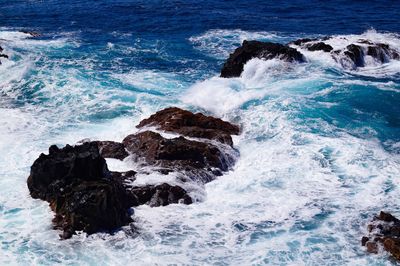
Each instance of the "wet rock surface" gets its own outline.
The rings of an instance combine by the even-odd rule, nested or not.
[[[391,60],[399,60],[400,58],[399,52],[392,48],[387,44],[370,41],[372,40],[361,39],[351,44],[347,45],[344,49],[334,50],[329,42],[332,37],[325,37],[320,39],[300,39],[290,43],[291,44],[310,51],[323,51],[331,54],[333,58],[345,67],[354,69],[366,66],[366,56],[372,57],[377,63],[381,64],[389,62]]]
[[[193,200],[185,189],[178,185],[172,185],[164,182],[140,186],[135,185],[137,170],[132,170],[124,172],[109,171],[104,158],[113,158],[121,160],[129,160],[144,168],[149,169],[167,175],[174,171],[181,176],[180,182],[193,181],[203,183],[207,183],[231,168],[235,161],[234,151],[230,134],[239,134],[239,127],[219,119],[200,114],[196,114],[177,108],[167,108],[142,121],[138,127],[155,126],[162,130],[205,140],[203,141],[189,140],[182,136],[174,138],[166,138],[156,132],[145,131],[127,136],[121,143],[112,141],[83,141],[80,145],[72,146],[68,145],[61,149],[54,145],[50,147],[48,155],[42,154],[33,163],[27,182],[31,196],[49,202],[51,209],[56,213],[53,220],[54,228],[63,231],[61,238],[69,238],[77,231],[83,231],[89,234],[101,231],[111,232],[132,221],[129,208],[145,204],[155,207],[178,203],[191,204]],[[222,146],[217,146],[210,140],[214,140]]]
[[[245,63],[254,58],[258,58],[267,60],[275,58],[290,62],[305,62],[306,59],[300,50],[315,51],[320,51],[330,54],[333,59],[342,65],[345,69],[355,69],[366,66],[372,60],[377,64],[383,64],[393,60],[400,60],[400,52],[393,48],[388,44],[373,41],[364,39],[357,40],[343,48],[337,49],[333,47],[335,40],[331,40],[339,37],[324,37],[320,38],[306,38],[300,39],[290,42],[286,45],[275,43],[255,41],[246,41],[231,54],[223,66],[220,76],[225,78],[234,77],[239,77],[243,71]],[[339,38],[339,40],[349,42],[346,38]]]
[[[122,160],[128,156],[129,155],[125,148],[125,147],[122,143],[111,141],[95,141],[95,142],[98,146],[100,154],[105,158],[113,158],[117,159]]]
[[[267,59],[265,60],[276,58],[286,61],[291,62],[304,62],[304,58],[302,54],[295,49],[283,44],[267,42],[253,41],[243,41],[242,45],[233,52],[229,57],[225,63],[221,71],[221,77],[227,78],[232,77],[239,77],[243,70],[245,63],[254,58]]]
[[[123,143],[129,152],[136,155],[138,159],[143,159],[145,165],[152,165],[158,167],[161,172],[169,172],[174,171],[183,172],[192,180],[200,180],[204,183],[210,182],[216,176],[215,172],[225,171],[229,170],[230,165],[232,165],[235,159],[222,151],[216,146],[210,143],[189,140],[181,136],[176,138],[168,139],[164,138],[158,133],[150,131],[147,131],[127,136],[123,141]]]
[[[139,129],[148,126],[155,126],[157,129],[178,134],[189,137],[202,138],[219,141],[219,142],[227,144],[231,146],[233,145],[231,135],[238,135],[240,131],[239,127],[223,120],[209,116],[206,116],[201,113],[194,114],[191,112],[174,107],[168,108],[158,112],[146,119],[142,120],[138,126]]]
[[[379,215],[375,217],[372,221],[368,226],[368,236],[364,236],[361,240],[361,244],[366,247],[366,250],[370,253],[379,253],[381,247],[392,255],[395,259],[400,260],[400,220],[395,217],[389,213],[381,211]]]
[[[150,205],[152,207],[164,206],[175,203],[191,204],[193,202],[191,198],[184,189],[178,186],[174,186],[164,183],[160,185],[153,185],[142,187],[133,187],[130,191],[132,198],[132,206],[136,206],[146,204]]]
[[[100,156],[96,143],[84,143],[83,145],[75,146],[67,146],[61,149],[56,146],[50,146],[48,155],[41,154],[31,167],[31,172],[27,182],[32,197],[41,199],[49,202],[52,210],[57,214],[53,221],[55,228],[63,230],[62,238],[68,238],[76,231],[84,231],[90,234],[96,232],[104,230],[113,230],[122,226],[131,221],[128,211],[128,207],[124,201],[125,189],[117,182],[113,182],[104,158]]]

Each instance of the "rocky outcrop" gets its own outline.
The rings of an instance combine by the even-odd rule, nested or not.
[[[111,141],[97,141],[83,140],[80,145],[72,146],[68,145],[61,149],[54,145],[50,147],[48,155],[42,154],[33,164],[27,182],[32,197],[41,199],[50,203],[51,208],[55,213],[54,228],[63,230],[62,238],[69,238],[77,231],[83,231],[89,234],[101,231],[112,231],[132,221],[129,208],[145,204],[155,207],[178,203],[191,204],[193,200],[185,189],[179,186],[166,183],[137,186],[134,182],[136,178],[137,172],[133,170],[122,172],[109,171],[104,158],[113,158],[122,160],[127,157],[136,160],[138,169],[147,169],[141,173],[148,174],[150,169],[167,175],[172,172],[176,172],[178,177],[177,182],[184,182],[193,181],[201,183],[209,182],[231,168],[235,161],[235,151],[232,146],[232,140],[230,134],[239,134],[239,127],[218,119],[200,114],[196,114],[176,108],[167,108],[142,121],[138,127],[155,126],[162,130],[195,137],[200,141],[189,140],[182,136],[169,139],[155,132],[145,131],[127,136],[122,143]]]
[[[290,42],[286,45],[275,43],[255,41],[244,41],[242,45],[233,52],[226,61],[221,70],[221,77],[227,78],[232,77],[239,77],[243,71],[245,63],[254,58],[258,58],[267,60],[276,58],[290,62],[304,62],[306,59],[300,51],[308,50],[312,52],[317,51],[327,53],[345,69],[355,69],[366,66],[370,64],[374,65],[386,63],[392,60],[400,60],[400,52],[389,45],[384,43],[363,39],[358,40],[353,43],[346,38],[342,37],[325,37],[313,39],[307,38],[300,39]],[[338,38],[340,43],[346,42],[349,44],[344,48],[336,49],[332,46],[336,43]]]
[[[295,49],[283,44],[267,42],[253,41],[243,41],[242,45],[233,52],[229,57],[225,63],[221,71],[221,77],[227,78],[234,77],[239,77],[243,70],[245,63],[254,58],[267,59],[265,60],[276,58],[290,62],[304,62],[304,58],[302,54]]]
[[[368,236],[364,236],[361,240],[361,244],[366,247],[367,251],[371,253],[379,253],[379,246],[381,246],[395,258],[395,259],[400,260],[400,220],[388,213],[382,211],[378,216],[376,216],[368,226]]]
[[[159,130],[176,133],[185,136],[189,137],[202,138],[219,141],[219,142],[233,146],[231,135],[238,135],[240,130],[238,126],[227,122],[220,119],[209,116],[206,116],[201,113],[194,114],[191,112],[174,107],[168,108],[158,112],[146,119],[142,120],[137,127],[140,128],[152,126],[156,127]]]
[[[56,146],[50,146],[48,155],[41,154],[31,167],[31,173],[27,182],[32,197],[41,199],[49,202],[52,209],[56,214],[53,221],[55,228],[63,230],[62,238],[68,238],[76,231],[84,231],[88,233],[92,233],[104,230],[113,230],[122,226],[131,221],[128,211],[128,207],[125,203],[125,189],[117,182],[113,182],[105,161],[100,155],[97,145],[94,143],[84,143],[83,145],[75,146],[67,146],[61,149]]]
[[[328,53],[345,68],[355,69],[357,68],[366,66],[366,56],[372,57],[376,62],[381,64],[389,62],[391,60],[399,60],[400,58],[399,52],[392,48],[387,44],[376,42],[370,40],[362,39],[348,45],[343,49],[334,50],[334,48],[328,43],[332,37],[326,37],[319,39],[300,39],[290,43],[289,45],[298,47],[312,51],[322,51]],[[346,41],[348,39],[341,38]]]

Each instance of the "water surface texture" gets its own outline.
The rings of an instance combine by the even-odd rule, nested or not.
[[[268,1],[148,1],[108,0],[91,1],[31,0],[0,0],[0,44],[11,58],[0,65],[0,265],[27,265],[151,265],[155,264],[220,265],[392,265],[387,254],[368,255],[360,244],[368,221],[382,209],[400,216],[400,60],[380,65],[371,64],[360,70],[346,70],[326,55],[306,52],[308,63],[291,65],[278,60],[253,60],[246,64],[241,78],[222,79],[218,77],[223,61],[244,40],[258,40],[285,43],[303,37],[333,36],[332,45],[340,46],[342,40],[368,39],[387,43],[400,50],[400,1]],[[173,205],[157,208],[141,206],[134,210],[138,234],[123,229],[115,234],[78,235],[62,242],[51,226],[52,213],[47,203],[30,198],[26,183],[32,162],[53,143],[62,146],[85,138],[121,141],[124,136],[136,131],[135,124],[161,108],[176,106],[217,116],[241,125],[244,132],[233,140],[241,155],[233,170],[194,192],[201,202],[191,205]],[[162,182],[162,177],[155,175],[150,178],[138,178],[138,182]],[[34,39],[20,30],[38,31],[42,36]],[[110,168],[123,166],[110,163]]]

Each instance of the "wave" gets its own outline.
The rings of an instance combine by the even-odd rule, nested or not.
[[[179,74],[134,68],[127,72],[97,71],[99,55],[92,51],[77,52],[76,38],[56,40],[34,40],[22,35],[6,37],[11,41],[4,45],[13,56],[0,67],[1,82],[0,87],[0,153],[8,156],[0,156],[0,194],[8,196],[0,198],[0,233],[3,263],[27,264],[33,261],[38,264],[99,263],[123,265],[134,261],[140,264],[168,263],[185,264],[246,264],[250,261],[255,264],[386,264],[385,255],[366,256],[360,247],[359,238],[366,231],[365,217],[370,217],[382,209],[389,208],[395,213],[400,211],[397,199],[399,193],[400,157],[397,126],[399,85],[397,79],[376,77],[396,69],[395,61],[362,76],[366,68],[357,72],[347,71],[315,52],[306,54],[309,64],[291,64],[278,60],[253,59],[246,64],[241,78],[224,79],[214,76],[192,85]],[[241,156],[233,170],[203,187],[192,183],[185,186],[199,202],[189,206],[171,205],[161,208],[139,207],[135,209],[135,229],[126,227],[112,235],[101,233],[89,236],[79,234],[68,241],[58,241],[56,231],[50,229],[52,214],[46,204],[32,200],[26,187],[26,179],[32,161],[51,144],[75,143],[84,138],[120,141],[127,134],[136,132],[135,124],[155,111],[170,104],[214,114],[241,125],[243,134],[234,137],[235,148],[240,151]],[[205,54],[223,59],[244,38],[288,42],[297,36],[282,36],[277,33],[215,30],[190,38],[193,45]],[[138,175],[137,184],[165,182],[166,176],[152,175]],[[106,160],[111,170],[125,169],[130,162]],[[364,38],[385,38],[389,42],[394,35],[369,32]],[[343,46],[341,37],[336,36],[337,47]],[[110,50],[119,49],[117,45],[108,45]],[[166,181],[177,182],[172,174]],[[352,35],[344,35],[350,40]]]

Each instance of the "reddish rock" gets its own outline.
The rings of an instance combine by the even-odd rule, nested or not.
[[[233,146],[231,135],[238,135],[240,131],[239,126],[230,123],[210,116],[206,116],[201,113],[194,114],[191,112],[174,107],[170,108],[167,108],[156,113],[148,118],[141,121],[137,127],[140,128],[148,126],[154,126],[158,129],[179,134],[184,136],[209,139],[218,141]]]
[[[204,183],[209,182],[220,172],[214,170],[227,171],[233,165],[235,158],[223,152],[217,147],[209,143],[194,141],[181,137],[170,139],[166,139],[159,134],[151,131],[147,131],[127,136],[122,142],[128,151],[135,155],[140,160],[144,160],[145,164],[157,167],[167,172],[175,171],[183,173],[191,179],[196,180],[200,180]]]
[[[362,245],[365,245],[367,247],[367,251],[371,253],[378,253],[379,249],[378,246],[380,245],[395,258],[400,261],[400,222],[397,218],[390,214],[382,211],[378,216],[376,216],[368,226],[369,237],[365,236],[362,239]]]

